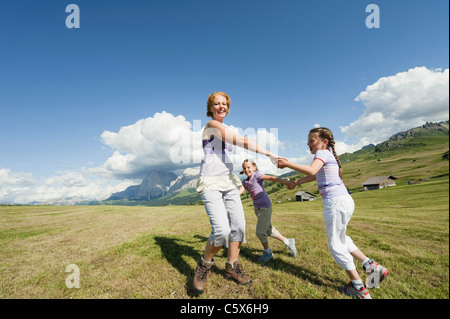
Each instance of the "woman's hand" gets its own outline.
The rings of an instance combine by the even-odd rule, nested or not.
[[[276,167],[283,169],[287,167],[289,163],[289,162],[286,158],[282,157],[278,157],[278,164],[277,162],[278,166]]]
[[[270,152],[267,155],[273,164],[277,167],[279,166],[277,166],[278,162],[278,158],[280,158],[276,155]]]
[[[273,164],[278,168],[284,168],[279,166],[280,159],[282,159],[286,161],[289,161],[285,158],[286,157],[278,156],[270,152],[267,155],[270,159]]]

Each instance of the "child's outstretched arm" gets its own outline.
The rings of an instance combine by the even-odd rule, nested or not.
[[[239,195],[242,195],[245,191],[246,190],[244,186],[241,186],[239,189]]]
[[[286,185],[286,184],[290,182],[286,180],[275,176],[268,175],[264,175],[260,178],[263,180],[265,180],[275,182],[282,183]]]
[[[292,183],[291,181],[274,176],[267,175],[263,175],[262,178],[262,180],[273,181],[271,182],[276,182],[284,184],[289,187]]]
[[[321,169],[324,163],[320,160],[318,159],[314,159],[312,163],[309,165],[295,164],[288,161],[287,159],[283,158],[279,158],[278,161],[278,167],[281,168],[290,168],[303,174],[308,175],[316,175],[319,170]]]
[[[294,182],[294,188],[302,184],[304,184],[316,180],[316,176],[314,175],[308,175],[295,181]]]

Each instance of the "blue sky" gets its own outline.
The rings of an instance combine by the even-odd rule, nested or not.
[[[205,104],[208,94],[220,90],[228,93],[233,101],[227,123],[240,128],[278,128],[278,138],[284,145],[280,155],[298,158],[305,154],[307,132],[316,124],[329,127],[343,146],[359,146],[359,136],[353,132],[367,124],[377,98],[374,92],[366,102],[354,100],[370,86],[387,77],[385,86],[394,85],[397,74],[412,75],[409,70],[423,67],[430,72],[414,75],[414,79],[442,75],[449,66],[449,4],[447,0],[331,1],[110,1],[25,1],[0,1],[0,169],[8,170],[10,180],[0,184],[3,188],[25,186],[11,180],[13,174],[27,174],[38,186],[52,176],[61,176],[62,172],[77,172],[87,178],[86,172],[80,173],[82,168],[102,167],[118,148],[116,144],[105,145],[101,137],[104,131],[119,133],[120,129],[164,111],[175,116],[182,115],[188,123],[196,119],[206,123]],[[432,117],[418,116],[412,121],[396,117],[391,126],[399,129],[429,120],[448,120],[448,112],[442,112],[442,107]],[[65,8],[72,2],[80,7],[80,29],[68,29],[65,24],[66,16]],[[380,9],[380,29],[366,28],[366,5],[376,3]],[[371,135],[373,141],[380,142],[390,131],[378,136]],[[448,93],[442,100],[448,105]]]

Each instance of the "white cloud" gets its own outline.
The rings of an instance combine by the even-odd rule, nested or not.
[[[201,139],[204,126],[200,121],[188,122],[182,115],[176,116],[166,112],[162,112],[146,119],[142,119],[131,125],[123,127],[117,132],[104,131],[101,136],[103,143],[114,150],[112,156],[108,158],[101,167],[85,169],[88,173],[117,178],[141,178],[152,169],[172,171],[187,167],[199,166],[203,155]],[[283,149],[283,144],[278,139],[276,130],[258,129],[250,128],[242,129],[229,125],[230,129],[255,141],[262,146],[268,148],[276,154],[279,148]],[[236,170],[239,170],[242,162],[245,158],[254,157],[256,154],[235,146],[232,158]],[[268,158],[260,157],[261,166],[272,172],[276,169]]]
[[[47,185],[61,185],[67,187],[80,187],[86,185],[87,181],[86,180],[82,174],[75,172],[67,171],[69,172],[59,172],[60,175],[55,175],[45,180],[44,184]]]
[[[11,185],[15,185],[28,186],[34,185],[36,183],[31,173],[18,172],[14,172],[9,169],[3,168],[1,169],[0,170],[0,187]]]
[[[176,117],[171,114],[166,112],[157,113],[152,117],[142,119],[131,125],[125,126],[117,132],[104,131],[101,136],[102,142],[114,150],[113,155],[107,159],[101,167],[93,168],[89,169],[90,172],[120,178],[132,177],[133,178],[141,177],[153,168],[158,168],[162,170],[172,170],[178,168],[176,163],[172,163],[170,156],[171,148],[186,136],[189,140],[196,133],[192,131],[192,125],[181,115]]]
[[[99,200],[103,200],[109,197],[112,193],[124,190],[127,187],[137,183],[134,181],[130,181],[115,182],[102,179],[90,180],[80,172],[67,171],[69,172],[61,172],[57,175],[52,176],[39,182],[34,181],[32,184],[24,178],[22,183],[10,183],[18,180],[13,178],[8,185],[4,184],[0,191],[0,203],[4,203],[27,204],[31,203],[44,204],[56,204],[69,205],[82,201]],[[30,173],[17,172],[14,176],[30,176]],[[0,171],[10,171],[5,168]]]
[[[355,101],[362,102],[365,107],[364,112],[359,119],[346,126],[340,127],[342,132],[349,137],[355,137],[360,140],[354,145],[347,145],[342,142],[340,146],[344,149],[358,149],[371,143],[377,144],[387,139],[392,135],[398,132],[422,125],[427,122],[437,122],[449,119],[449,69],[444,70],[438,69],[431,70],[424,67],[418,67],[391,76],[383,77],[368,87],[356,97]]]

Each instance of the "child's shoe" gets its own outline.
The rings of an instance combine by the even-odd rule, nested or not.
[[[374,288],[378,288],[381,282],[388,276],[389,272],[389,270],[384,267],[383,267],[375,261],[371,260],[366,266],[367,267],[363,267],[367,275],[366,282],[366,286],[371,289]]]
[[[341,287],[339,290],[340,292],[352,297],[359,299],[372,299],[370,293],[368,289],[364,286],[359,290],[354,287],[351,281],[350,281],[349,285],[344,287]]]
[[[295,244],[295,239],[293,238],[288,239],[289,243],[285,246],[289,249],[291,255],[295,258],[297,255],[297,250]]]
[[[269,260],[273,258],[273,253],[271,249],[270,248],[268,252],[264,251],[262,255],[258,260],[263,263],[265,263],[269,261]]]

